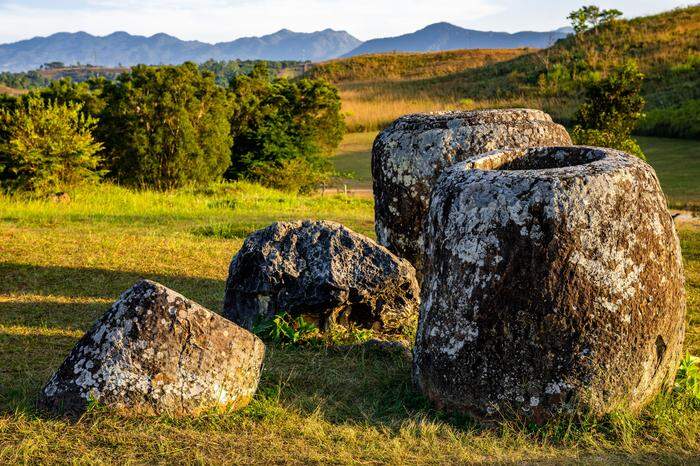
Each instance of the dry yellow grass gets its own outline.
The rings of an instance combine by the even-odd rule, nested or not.
[[[0,85],[0,95],[5,94],[11,96],[15,96],[25,94],[29,91],[22,89],[16,89],[12,88],[2,85]]]

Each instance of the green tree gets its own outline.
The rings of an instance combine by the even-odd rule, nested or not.
[[[328,157],[341,141],[345,130],[343,117],[340,111],[340,100],[337,90],[325,81],[314,79],[302,79],[294,82],[284,78],[271,80],[266,63],[258,63],[250,74],[235,77],[231,83],[231,91],[234,97],[235,105],[231,121],[231,129],[234,141],[232,152],[232,163],[228,173],[229,178],[252,178],[279,188],[304,191],[314,188],[328,179],[332,171]],[[296,180],[286,183],[281,181],[292,176]]]
[[[195,64],[188,63],[178,66],[149,67],[141,65],[124,74],[115,82],[104,82],[105,106],[97,136],[104,142],[107,166],[111,177],[121,183],[138,187],[150,187],[161,190],[170,189],[193,183],[207,183],[221,178],[230,163],[231,138],[229,121],[230,107],[225,89],[216,85],[213,74],[200,72]]]
[[[569,19],[574,30],[577,35],[603,24],[609,23],[617,19],[622,16],[622,12],[616,9],[609,9],[603,10],[593,4],[588,6],[584,6],[570,13],[567,18]]]
[[[98,170],[100,160],[98,153],[102,146],[93,139],[91,132],[96,122],[93,118],[84,115],[80,104],[63,104],[45,101],[36,96],[32,96],[13,110],[3,110],[0,114],[0,183],[7,191],[23,191],[43,195],[62,191],[82,183],[97,181],[102,173]]]
[[[625,151],[644,159],[644,155],[637,143],[631,138],[631,134],[642,114],[645,102],[641,94],[641,88],[644,76],[638,70],[635,62],[628,62],[615,70],[606,78],[588,85],[585,92],[585,99],[576,113],[573,137],[577,144],[609,147]]]
[[[90,116],[98,117],[103,110],[105,105],[102,95],[102,91],[106,83],[105,78],[92,78],[85,82],[75,82],[70,78],[66,77],[50,82],[48,86],[38,91],[39,96],[46,101],[50,101],[60,103],[67,103],[81,104],[83,113]]]

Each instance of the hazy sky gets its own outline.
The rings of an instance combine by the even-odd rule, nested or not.
[[[229,41],[239,37],[272,33],[282,28],[303,32],[308,32],[329,28],[347,31],[362,40],[411,32],[434,22],[445,21],[467,28],[513,32],[523,30],[549,30],[567,25],[565,18],[569,11],[593,2],[603,7],[621,9],[627,17],[639,16],[690,4],[686,1],[660,0],[622,0],[618,1],[566,0],[341,0],[80,0],[0,0],[0,42],[9,42],[62,31],[85,31],[99,36],[118,30],[147,35],[163,32],[185,39],[194,39],[208,42]]]

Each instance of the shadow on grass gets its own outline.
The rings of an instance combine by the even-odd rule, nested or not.
[[[42,386],[67,355],[81,333],[87,330],[109,307],[122,293],[143,277],[159,282],[216,312],[220,312],[225,285],[225,281],[204,278],[166,275],[143,275],[138,272],[118,271],[96,268],[86,268],[34,265],[4,262],[0,264],[0,295],[13,295],[17,298],[5,298],[0,303],[0,342],[0,413],[11,413],[16,411],[33,412],[33,404]]]
[[[0,294],[25,294],[72,298],[93,298],[115,300],[142,277],[156,281],[218,313],[222,304],[225,285],[224,280],[185,276],[158,274],[144,274],[134,271],[119,271],[97,268],[87,268],[36,265],[6,262],[0,262]],[[2,314],[0,314],[0,323],[2,323]]]

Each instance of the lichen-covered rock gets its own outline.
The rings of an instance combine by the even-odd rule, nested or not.
[[[294,317],[300,315],[324,328],[334,324],[352,324],[392,334],[416,323],[419,291],[413,267],[406,261],[396,257],[385,248],[337,223],[325,221],[306,221],[301,222],[278,222],[249,236],[231,263],[227,283],[224,306],[224,315],[245,328],[251,328],[257,319],[269,318],[280,312],[286,312]]]
[[[537,110],[525,109],[504,109],[408,115],[400,118],[378,136],[374,143],[372,155],[372,169],[375,204],[375,225],[378,242],[399,256],[405,258],[415,266],[419,277],[422,273],[423,235],[423,225],[427,212],[431,192],[441,172],[446,168],[456,163],[496,149],[541,146],[566,145],[571,144],[571,140],[565,128],[553,122],[548,114]]]
[[[527,416],[539,422],[563,412],[590,412],[601,415],[617,408],[638,410],[664,387],[673,382],[683,342],[685,306],[684,278],[678,237],[653,168],[636,158],[616,150],[584,147],[563,147],[497,151],[447,169],[433,191],[426,229],[427,254],[431,257],[422,285],[420,318],[414,354],[414,382],[437,406],[481,416]]]
[[[264,343],[254,335],[158,283],[142,280],[126,292],[78,343],[41,392],[40,407],[69,414],[80,414],[93,401],[114,409],[143,414],[194,415],[204,410],[241,408],[250,401],[257,388],[265,350]]]

